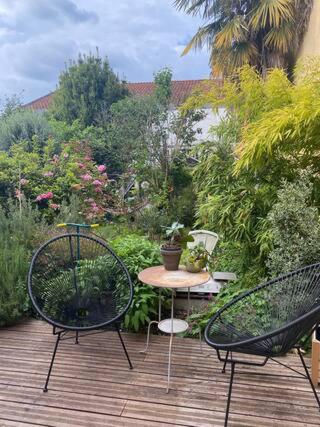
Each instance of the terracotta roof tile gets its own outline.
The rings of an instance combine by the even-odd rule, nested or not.
[[[178,80],[176,81],[172,81],[172,94],[171,101],[173,105],[177,106],[181,104],[191,93],[193,89],[203,82],[205,80]],[[137,96],[152,95],[154,88],[154,82],[138,82],[136,83],[128,83],[128,88],[130,93]],[[25,108],[29,108],[35,110],[47,110],[52,100],[53,92],[49,94],[39,98],[24,105]],[[221,80],[216,80],[217,84],[221,85]]]

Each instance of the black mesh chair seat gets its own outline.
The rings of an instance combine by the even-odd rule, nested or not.
[[[103,330],[113,325],[117,330],[130,366],[132,366],[120,335],[119,326],[131,304],[133,296],[133,286],[128,272],[124,264],[104,241],[86,234],[74,233],[69,233],[52,238],[40,247],[34,256],[31,262],[28,279],[28,291],[33,304],[38,314],[54,327],[54,332],[58,335],[56,348],[63,332],[76,331],[76,343],[80,332],[94,330]],[[45,388],[46,392],[49,378],[56,350],[55,349]]]
[[[226,418],[227,423],[233,377],[235,363],[251,364],[246,361],[235,358],[234,353],[250,354],[264,357],[265,361],[260,364],[265,364],[268,359],[284,355],[293,348],[297,348],[301,357],[299,342],[305,337],[310,335],[320,321],[320,263],[318,263],[281,276],[257,287],[239,296],[226,305],[213,316],[206,326],[205,337],[207,344],[217,350],[219,359],[224,362],[223,373],[227,363],[231,364],[232,369]],[[317,401],[320,406],[318,397],[310,380]],[[221,356],[220,351],[226,351],[224,360]],[[306,376],[310,379],[307,369]]]
[[[104,242],[88,235],[74,233],[62,235],[54,238],[45,243],[37,252],[32,260],[29,275],[29,294],[36,309],[41,316],[55,326],[70,330],[80,330],[99,329],[122,318],[131,304],[133,292],[130,277],[124,264]]]

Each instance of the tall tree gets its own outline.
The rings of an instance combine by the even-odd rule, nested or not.
[[[102,114],[108,113],[110,106],[115,102],[126,96],[128,92],[125,82],[121,81],[112,70],[107,59],[102,59],[98,54],[94,55],[90,53],[89,55],[79,55],[78,61],[70,61],[69,66],[60,74],[58,88],[54,95],[51,112],[56,119],[64,121],[70,124],[77,119],[84,126],[89,126],[97,122]]]
[[[283,67],[290,70],[295,61],[296,55],[308,23],[310,14],[313,4],[313,0],[175,0],[175,5],[179,10],[183,10],[192,15],[200,15],[206,23],[198,30],[184,50],[183,54],[187,54],[191,48],[198,49],[206,45],[210,51],[210,64],[212,68],[213,74],[223,75],[230,74],[233,70],[246,64],[254,66],[264,75],[269,67]]]

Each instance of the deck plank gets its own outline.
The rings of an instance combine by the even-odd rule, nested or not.
[[[34,426],[96,426],[145,427],[180,426],[207,427],[223,425],[229,377],[229,373],[221,374],[221,365],[211,348],[204,346],[204,352],[200,352],[198,341],[184,338],[175,338],[172,373],[171,392],[166,394],[166,382],[168,339],[164,336],[153,336],[148,354],[139,353],[145,342],[145,335],[123,334],[135,369],[129,370],[116,334],[111,331],[105,333],[80,338],[80,345],[75,345],[73,340],[62,341],[53,370],[48,393],[44,394],[42,389],[55,340],[50,326],[41,321],[34,320],[0,330],[0,427]],[[264,368],[241,367],[241,372],[236,372],[230,416],[230,426],[277,426],[296,427],[320,425],[320,415],[310,388],[307,382],[281,366],[271,362]],[[301,371],[298,356],[290,354],[282,361]],[[262,377],[261,372],[270,374]]]

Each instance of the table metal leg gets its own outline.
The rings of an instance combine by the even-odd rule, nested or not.
[[[147,341],[146,346],[144,350],[140,350],[140,353],[145,353],[148,351],[150,336],[150,329],[152,324],[158,324],[161,320],[161,311],[162,307],[161,302],[161,288],[159,288],[159,295],[158,312],[158,321],[153,321],[149,322],[148,326],[147,335]]]
[[[188,300],[187,317],[189,317],[190,313],[190,287],[188,287]]]
[[[159,295],[158,297],[159,299],[158,314],[158,320],[160,323],[161,319],[161,308],[162,310],[161,303],[161,288],[159,288],[159,293],[158,291]]]
[[[169,393],[170,387],[171,366],[171,358],[172,348],[173,334],[173,330],[174,302],[174,289],[172,289],[171,311],[171,330],[169,348],[169,352],[168,369],[167,388],[166,392]]]
[[[146,346],[144,350],[140,350],[140,353],[146,353],[148,351],[150,335],[150,329],[152,324],[157,324],[160,322],[156,321],[151,321],[151,323],[150,321],[148,325],[147,336],[147,341]]]
[[[173,334],[172,332],[170,336],[169,351],[168,369],[167,386],[166,392],[169,393],[170,389],[170,384],[171,368],[171,364],[172,346],[173,338]]]

